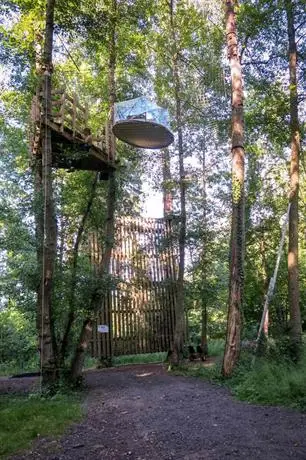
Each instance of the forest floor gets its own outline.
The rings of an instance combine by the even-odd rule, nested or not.
[[[285,460],[292,458],[299,460],[306,460],[306,414],[284,408],[252,405],[234,400],[227,389],[211,384],[199,379],[168,374],[163,364],[147,364],[91,371],[86,372],[87,393],[84,403],[86,415],[82,422],[71,426],[61,438],[36,440],[29,451],[10,457],[14,459],[75,460],[87,459],[178,460],[212,460],[235,459]],[[17,379],[0,379],[0,392],[28,392],[38,383],[36,378],[21,378]]]

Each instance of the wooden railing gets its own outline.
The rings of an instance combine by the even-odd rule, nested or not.
[[[94,136],[91,132],[88,125],[89,112],[88,109],[88,104],[81,104],[78,97],[75,93],[73,95],[67,94],[64,88],[52,90],[51,107],[51,118],[52,128],[61,133],[68,132],[77,140],[92,144],[102,150],[108,151],[109,136],[111,132],[108,121],[103,127],[102,131],[98,136]],[[32,104],[31,115],[31,119],[34,124],[40,124],[43,120],[43,111],[41,102],[37,96],[34,96]]]
[[[61,132],[66,128],[71,129],[74,137],[82,136],[86,135],[86,129],[88,129],[88,104],[82,105],[81,104],[75,92],[72,97],[66,93],[64,89],[61,89],[52,91],[52,103],[51,116],[53,122],[59,125]]]

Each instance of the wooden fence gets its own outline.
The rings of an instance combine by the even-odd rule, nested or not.
[[[168,219],[130,219],[126,218],[117,220],[116,229],[116,243],[112,253],[110,270],[113,286],[103,304],[101,310],[97,317],[92,340],[92,355],[101,358],[109,358],[120,355],[159,352],[168,350],[172,341],[174,332],[177,268],[177,253],[172,230],[172,221]],[[91,235],[90,242],[90,251],[93,264],[99,263],[101,255],[96,235]],[[98,325],[104,325],[108,327],[109,332],[103,333],[98,332]]]

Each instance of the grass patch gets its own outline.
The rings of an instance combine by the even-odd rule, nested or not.
[[[263,358],[258,358],[253,368],[250,364],[242,363],[237,369],[234,375],[227,383],[232,390],[235,396],[241,400],[245,400],[254,403],[286,406],[306,410],[306,354],[305,352],[303,358],[299,364],[295,364],[285,360],[282,361]]]
[[[131,355],[124,355],[113,358],[111,362],[112,366],[118,366],[132,364],[140,364],[153,363],[157,363],[165,361],[167,353],[165,352],[158,352],[154,353]],[[85,359],[84,369],[88,369],[93,368],[97,368],[101,367],[101,363],[98,358],[94,358],[87,356]]]
[[[114,366],[117,366],[129,364],[137,364],[156,363],[165,361],[167,353],[165,352],[158,352],[156,353],[145,354],[131,355],[127,355],[115,357],[113,358],[112,362]]]
[[[99,364],[99,360],[98,358],[94,358],[90,356],[86,356],[84,362],[84,369],[89,369],[96,368]]]
[[[3,458],[7,455],[29,446],[31,441],[40,436],[60,435],[68,425],[81,419],[82,414],[79,400],[74,397],[59,395],[51,399],[45,399],[38,396],[30,397],[13,397],[4,395],[0,397],[0,457]]]
[[[225,340],[223,339],[212,339],[208,341],[208,350],[209,356],[223,356],[225,344]]]

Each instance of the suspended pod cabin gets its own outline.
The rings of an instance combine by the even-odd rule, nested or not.
[[[137,98],[120,102],[115,104],[115,122],[113,126],[113,132],[116,137],[122,141],[136,147],[150,149],[159,149],[167,147],[175,140],[169,126],[169,115],[167,110],[157,105],[146,97],[142,96]]]

